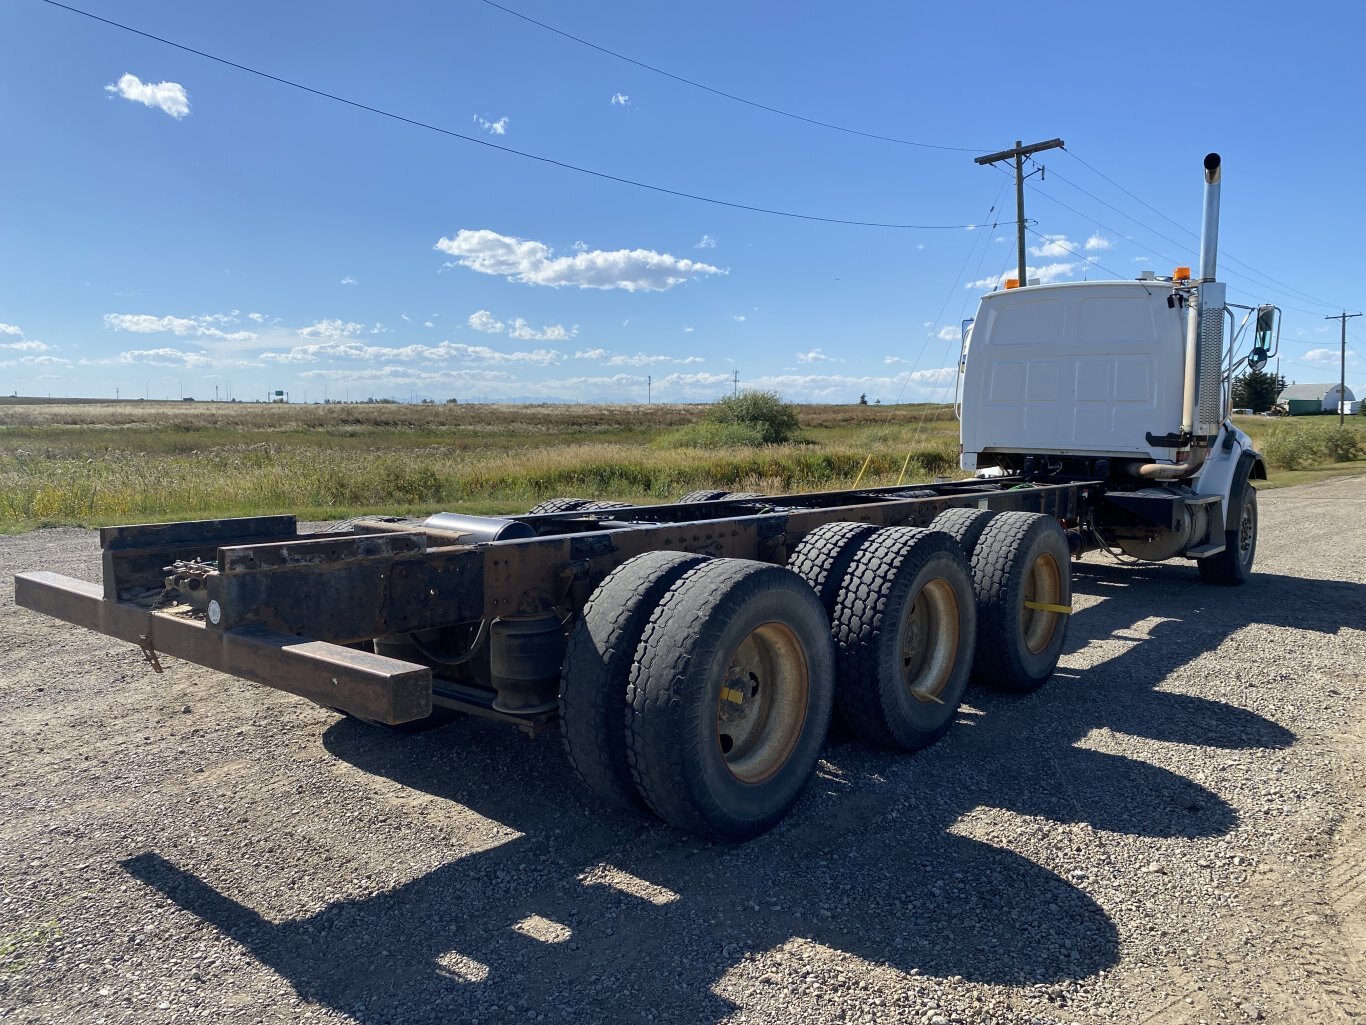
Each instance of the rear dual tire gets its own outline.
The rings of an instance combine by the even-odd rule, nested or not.
[[[1069,546],[1060,525],[1049,516],[1022,512],[1006,512],[994,515],[980,535],[972,560],[973,580],[978,616],[978,636],[972,679],[997,689],[1021,693],[1035,691],[1052,676],[1062,651],[1071,604]]]
[[[917,751],[937,741],[952,726],[968,680],[977,630],[970,568],[957,543],[943,532],[895,526],[876,532],[856,549],[836,597],[831,624],[837,653],[836,705],[842,719],[865,741]]]
[[[654,813],[679,828],[727,840],[745,840],[766,831],[787,814],[814,771],[831,716],[834,660],[828,621],[813,592],[796,574],[779,567],[741,560],[717,559],[692,568],[667,591],[643,632],[627,688],[626,751],[634,786]]]

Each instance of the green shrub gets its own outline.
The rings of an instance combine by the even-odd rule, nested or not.
[[[1310,424],[1282,423],[1269,427],[1261,441],[1261,450],[1269,463],[1280,468],[1292,470],[1308,466],[1349,461],[1359,458],[1362,452],[1361,434],[1351,429],[1323,423]]]
[[[775,392],[756,390],[750,390],[720,399],[710,407],[705,417],[705,423],[721,425],[743,424],[756,426],[761,432],[761,444],[780,444],[793,438],[798,433],[799,423],[795,410]]]
[[[689,425],[661,436],[656,442],[658,446],[666,448],[695,448],[710,449],[743,446],[757,447],[765,444],[765,431],[761,425],[749,422],[718,423],[714,422],[703,422]]]
[[[1305,431],[1292,424],[1277,424],[1268,428],[1261,442],[1261,449],[1264,456],[1271,465],[1290,470],[1298,469],[1313,462],[1314,456],[1312,440]]]
[[[1312,426],[1310,430],[1317,448],[1326,462],[1346,462],[1359,458],[1362,452],[1361,435],[1350,428],[1320,423]]]

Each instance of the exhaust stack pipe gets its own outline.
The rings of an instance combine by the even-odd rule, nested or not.
[[[1219,153],[1210,153],[1203,159],[1205,186],[1199,269],[1197,284],[1215,280],[1216,274],[1220,204],[1221,160]]]
[[[1198,472],[1205,460],[1205,449],[1213,442],[1223,418],[1223,322],[1225,311],[1225,287],[1216,281],[1221,173],[1221,159],[1218,153],[1208,153],[1203,160],[1205,185],[1199,271],[1190,295],[1187,313],[1181,433],[1191,439],[1190,457],[1182,464],[1144,464],[1132,466],[1131,472],[1138,476],[1153,479],[1184,479]]]

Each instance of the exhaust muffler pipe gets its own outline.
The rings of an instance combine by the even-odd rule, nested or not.
[[[1181,433],[1192,441],[1189,458],[1182,464],[1136,464],[1131,471],[1138,477],[1163,480],[1183,479],[1196,474],[1205,460],[1205,450],[1218,430],[1222,415],[1223,319],[1223,287],[1216,282],[1222,160],[1218,153],[1208,153],[1203,162],[1205,186],[1198,274],[1188,303],[1185,340]]]
[[[1218,325],[1218,338],[1213,340],[1214,355],[1207,351],[1212,339],[1202,337],[1202,328],[1208,330],[1204,308],[1207,304],[1206,290],[1198,286],[1213,282],[1216,276],[1221,176],[1221,159],[1218,153],[1208,153],[1203,160],[1205,182],[1199,272],[1189,306],[1186,328],[1185,365],[1181,430],[1185,434],[1198,437],[1203,433],[1200,429],[1201,414],[1209,401],[1208,393],[1211,387],[1218,390],[1219,382],[1206,380],[1211,368],[1218,374],[1222,366],[1222,319]]]
[[[1215,280],[1218,244],[1220,204],[1221,161],[1219,153],[1210,153],[1203,159],[1205,184],[1200,254],[1198,284]]]

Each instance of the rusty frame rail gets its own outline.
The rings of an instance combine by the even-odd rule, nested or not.
[[[488,624],[529,618],[565,624],[578,614],[600,581],[618,565],[645,551],[670,550],[783,564],[801,538],[824,523],[841,520],[926,527],[943,509],[962,507],[1031,511],[1075,523],[1104,490],[1100,481],[1035,484],[1015,480],[961,481],[917,488],[889,488],[524,516],[538,537],[470,543],[418,524],[356,523],[350,533],[299,534],[294,516],[269,516],[102,528],[104,578],[102,586],[48,571],[15,576],[16,604],[166,654],[294,694],[375,722],[398,724],[430,716],[434,705],[489,715],[540,730],[555,717],[541,702],[509,707],[499,681],[432,656],[414,639],[424,632],[476,626],[481,639]],[[204,573],[206,617],[152,606],[163,592],[168,564],[193,559],[215,568]],[[547,641],[536,686],[554,687],[560,661]],[[381,640],[384,656],[345,645]]]
[[[291,693],[377,722],[397,724],[424,718],[432,712],[432,673],[428,667],[325,642],[250,627],[237,631],[214,631],[199,620],[126,603],[105,600],[102,586],[53,572],[43,571],[15,575],[15,596],[17,605],[194,663]]]

